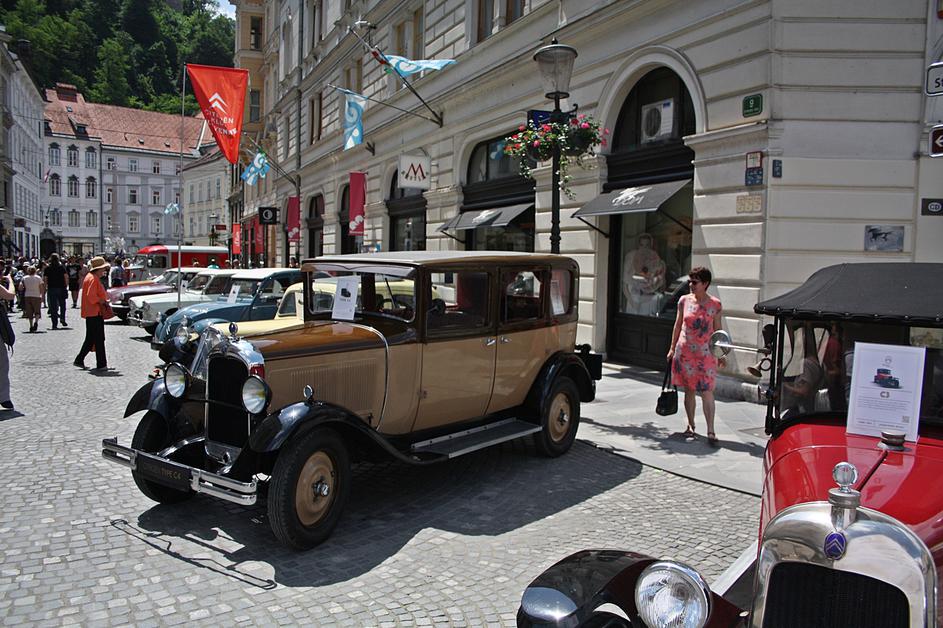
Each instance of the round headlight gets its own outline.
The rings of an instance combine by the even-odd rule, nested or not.
[[[635,595],[636,606],[640,617],[649,628],[702,628],[708,619],[710,608],[710,591],[704,579],[693,569],[685,565],[672,562],[663,561],[652,564],[643,571],[636,586]]]
[[[172,363],[165,368],[164,375],[165,388],[170,395],[175,398],[180,398],[184,396],[189,384],[189,374],[184,367],[176,363]]]
[[[190,333],[188,326],[180,325],[177,329],[175,333],[176,339],[182,343],[188,341]]]
[[[242,388],[242,401],[245,408],[250,414],[258,414],[264,411],[270,400],[271,390],[263,380],[257,376],[253,375],[247,379]]]

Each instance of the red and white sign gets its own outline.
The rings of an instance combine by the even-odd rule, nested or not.
[[[288,198],[287,211],[287,224],[286,222],[288,242],[295,243],[300,242],[301,231],[300,208],[300,198],[296,196],[292,196]]]
[[[241,254],[241,225],[237,224],[233,224],[232,245],[232,251],[233,255],[237,255]]]
[[[194,92],[203,114],[221,151],[230,163],[237,164],[243,121],[244,104],[248,80],[248,69],[187,64],[187,70],[190,77]]]
[[[930,131],[928,145],[928,152],[930,157],[943,157],[943,125],[935,125]]]
[[[349,235],[354,236],[363,236],[365,218],[364,211],[366,192],[366,173],[362,172],[350,172],[349,199],[350,199],[349,210]]]
[[[431,158],[426,156],[404,155],[399,156],[398,181],[398,185],[402,188],[410,188],[426,190],[430,189]]]

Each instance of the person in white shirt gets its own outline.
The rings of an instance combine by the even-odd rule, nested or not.
[[[45,285],[42,277],[36,274],[36,269],[33,265],[27,269],[27,273],[21,280],[24,290],[24,316],[30,320],[30,327],[29,332],[36,332],[38,327],[38,323],[41,317],[43,298],[45,294]]]

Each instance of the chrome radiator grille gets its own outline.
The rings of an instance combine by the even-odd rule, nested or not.
[[[894,628],[910,626],[908,600],[902,591],[891,585],[867,576],[827,568],[822,566],[795,562],[783,562],[773,568],[769,582],[763,624],[764,628],[794,628],[798,626],[805,628],[834,628],[840,626],[860,628]]]
[[[240,448],[246,444],[249,434],[249,421],[248,414],[242,407],[241,392],[242,386],[248,377],[248,368],[240,359],[222,356],[210,358],[207,373],[207,398],[210,402],[207,406],[206,436],[208,440]]]

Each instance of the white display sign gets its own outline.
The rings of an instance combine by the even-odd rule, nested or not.
[[[925,93],[930,96],[937,96],[943,94],[943,62],[937,62],[928,66],[926,76]]]
[[[398,181],[399,187],[426,190],[430,189],[431,161],[431,157],[412,155],[401,155],[399,158]]]
[[[360,277],[355,275],[349,276],[338,277],[336,281],[336,289],[333,306],[332,317],[338,320],[354,320],[358,298],[359,283]]]
[[[563,315],[566,311],[566,307],[563,300],[560,283],[554,279],[551,283],[551,302],[553,315]]]
[[[847,429],[848,433],[880,437],[882,430],[905,432],[907,441],[916,442],[917,438],[925,356],[925,348],[856,342],[854,349]]]
[[[227,298],[227,303],[231,304],[236,303],[240,290],[240,285],[232,285],[231,289]]]

